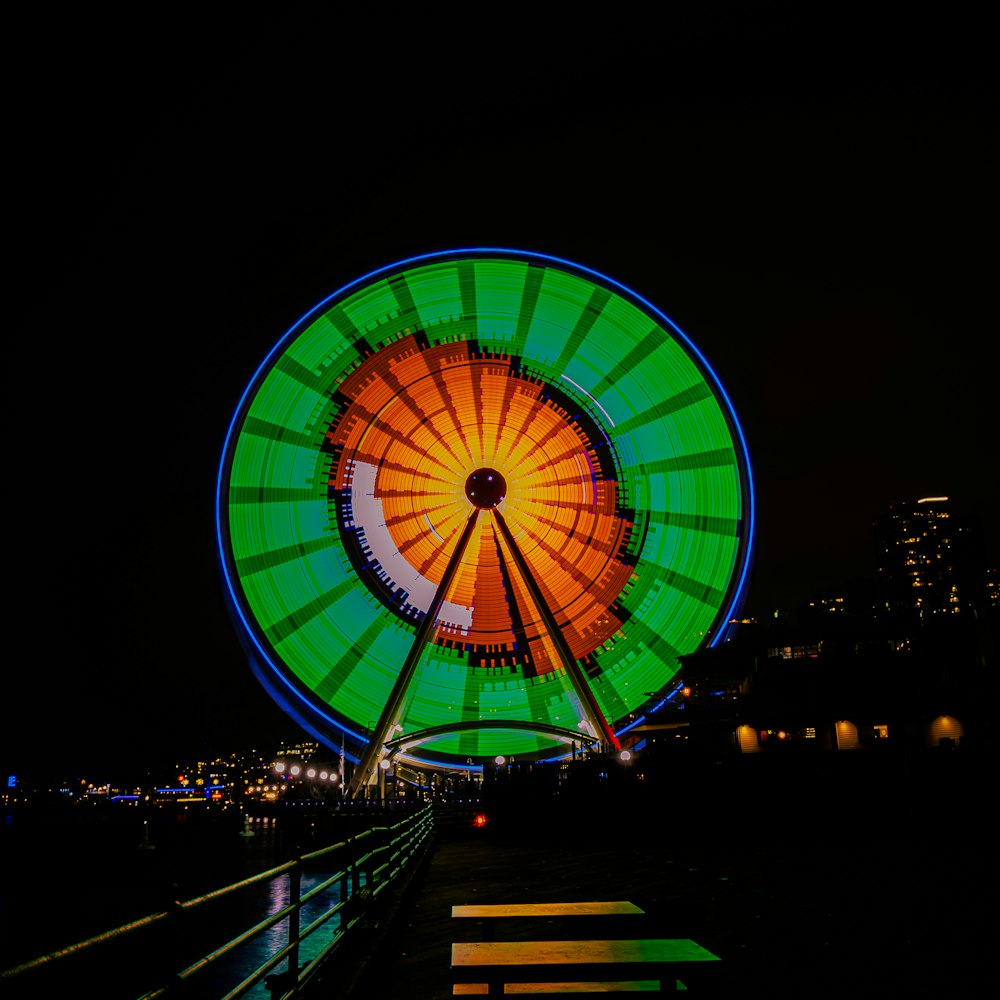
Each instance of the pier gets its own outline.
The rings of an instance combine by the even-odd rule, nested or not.
[[[149,961],[138,948],[112,943],[59,963],[62,988],[99,980],[103,998],[302,998],[306,1000],[437,999],[462,993],[453,963],[454,947],[480,941],[525,942],[600,940],[687,941],[717,959],[709,979],[684,982],[689,992],[777,992],[809,996],[978,995],[997,978],[991,958],[995,923],[989,916],[997,888],[998,863],[988,812],[993,753],[930,750],[909,765],[910,786],[903,784],[902,762],[888,755],[856,753],[800,758],[757,755],[727,761],[695,760],[644,779],[589,783],[553,796],[541,783],[513,774],[457,807],[446,799],[409,809],[364,807],[382,834],[369,840],[353,829],[350,858],[328,863],[318,840],[339,828],[317,815],[295,828],[321,831],[300,857],[325,861],[315,877],[303,873],[295,891],[303,901],[325,879],[351,888],[301,913],[296,935],[329,910],[326,941],[340,941],[307,977],[294,981],[288,922],[279,922],[293,874],[287,862],[273,878],[271,917],[279,958],[248,987],[256,958],[229,978],[156,974],[161,989],[149,992]],[[165,944],[151,953],[164,969],[188,970],[250,928],[247,917],[231,931],[200,915],[200,904],[181,909],[199,920],[162,921]],[[203,870],[264,837],[244,838],[237,823],[202,856]],[[476,915],[455,919],[459,907],[535,907],[543,912],[490,924]],[[403,865],[395,860],[403,827],[422,810],[432,822]],[[4,997],[45,995],[43,976],[33,971],[0,982]],[[579,903],[615,903],[621,915],[567,918],[558,912]],[[169,846],[155,836],[147,843],[134,837],[132,848],[146,866]],[[297,965],[302,975],[319,951],[303,946]],[[59,899],[42,900],[54,914]]]

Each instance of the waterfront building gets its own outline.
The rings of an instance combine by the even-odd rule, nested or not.
[[[682,703],[688,741],[731,746],[741,753],[798,749],[852,750],[897,745],[904,741],[937,747],[989,740],[994,727],[991,712],[996,700],[996,572],[987,570],[982,525],[942,496],[895,504],[873,521],[874,572],[871,581],[857,580],[805,599],[797,609],[770,622],[739,624],[725,644],[683,657],[681,675],[689,694]]]
[[[682,704],[668,706],[646,728],[653,742],[677,741],[668,724],[682,725],[687,744],[712,753],[751,752],[837,751],[898,746],[959,746],[968,738],[980,742],[993,730],[989,709],[997,685],[960,628],[932,629],[886,617],[863,620],[841,616],[808,619],[799,624],[746,626],[731,641],[681,658],[686,695]]]

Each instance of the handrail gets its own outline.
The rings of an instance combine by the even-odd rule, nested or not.
[[[434,827],[434,809],[429,803],[391,826],[373,826],[347,839],[310,852],[232,884],[216,889],[129,923],[0,972],[0,986],[32,979],[31,973],[58,965],[67,957],[96,951],[108,942],[129,939],[143,929],[172,919],[178,928],[185,912],[217,902],[249,886],[289,875],[289,903],[172,974],[166,982],[140,995],[136,1000],[163,1000],[176,994],[183,995],[186,984],[240,948],[281,923],[288,920],[288,942],[245,975],[221,1000],[238,1000],[287,960],[287,971],[267,980],[268,989],[282,1000],[297,998],[330,957],[340,950],[351,930],[365,917],[376,900],[427,847]],[[300,890],[302,869],[336,853],[347,854],[341,868],[304,893]],[[339,899],[302,928],[298,925],[303,906],[319,899],[337,885]],[[314,938],[322,947],[307,965],[299,966],[299,946]],[[335,929],[327,927],[334,915],[340,918]],[[321,929],[329,928],[329,939],[320,937]]]

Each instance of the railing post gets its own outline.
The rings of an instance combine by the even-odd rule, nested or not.
[[[289,871],[290,898],[289,902],[294,908],[289,915],[288,930],[289,944],[291,948],[288,958],[288,977],[290,986],[297,986],[299,967],[299,945],[300,923],[301,889],[301,852],[298,851],[295,866]]]
[[[345,929],[345,910],[346,902],[350,894],[350,877],[353,869],[352,848],[351,838],[349,836],[346,841],[347,847],[347,855],[348,859],[347,866],[343,869],[340,880],[340,897],[341,907],[338,918],[339,922],[339,931]]]
[[[173,983],[175,992],[181,993],[180,982],[177,976],[178,970],[182,969],[189,957],[186,944],[187,924],[183,907],[177,897],[177,887],[176,883],[171,883],[171,898],[167,908],[169,915],[167,923],[167,931],[170,943],[170,956],[167,960],[169,964],[164,971],[167,975],[167,981]]]
[[[366,846],[365,854],[367,855],[365,863],[362,869],[362,873],[364,877],[364,888],[372,889],[372,881],[373,867],[377,856],[376,852],[379,842],[379,831],[373,827],[373,834],[369,842]],[[380,815],[376,822],[381,822],[381,817]]]
[[[359,891],[360,887],[360,877],[358,859],[356,852],[356,844],[353,838],[348,839],[350,858],[351,856],[350,867],[351,884],[350,887],[350,895],[353,895]]]

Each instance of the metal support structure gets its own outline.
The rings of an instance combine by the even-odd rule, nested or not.
[[[376,778],[383,796],[382,776],[377,772],[391,735],[403,712],[406,696],[421,655],[437,624],[439,612],[446,598],[476,523],[481,508],[474,507],[451,555],[433,599],[421,623],[377,723],[351,779],[348,796],[354,798]],[[584,714],[597,737],[616,750],[621,749],[619,740],[605,717],[584,673],[575,657],[519,547],[499,510],[493,507],[490,511],[554,645]]]
[[[620,750],[619,740],[607,721],[585,676],[572,652],[566,639],[545,599],[543,594],[500,511],[493,508],[492,513],[504,539],[558,652],[563,665],[590,724],[594,727],[595,735],[600,733],[615,750]]]
[[[382,750],[391,730],[398,722],[412,678],[421,655],[437,623],[437,619],[476,523],[480,508],[474,507],[446,567],[441,581],[421,624],[368,743],[352,776],[349,792],[349,798],[355,798],[361,788],[367,786],[376,770]]]

